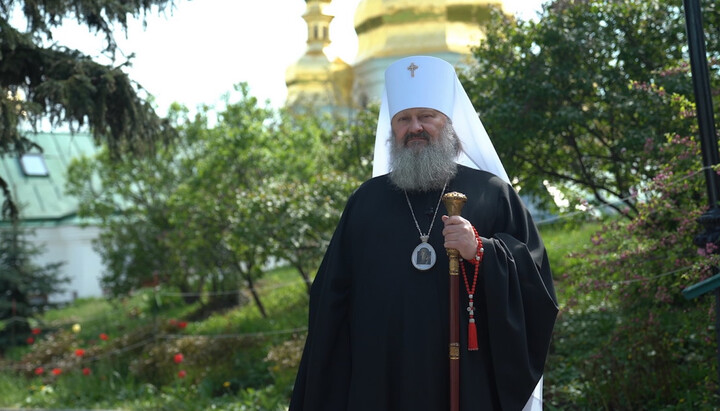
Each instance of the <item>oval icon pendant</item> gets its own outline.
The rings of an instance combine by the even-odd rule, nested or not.
[[[429,243],[425,242],[421,242],[413,251],[411,257],[411,261],[414,267],[419,270],[424,271],[428,270],[433,267],[436,261],[436,254],[434,249]]]

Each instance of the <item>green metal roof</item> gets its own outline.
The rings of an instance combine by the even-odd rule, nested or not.
[[[25,136],[43,148],[42,156],[48,171],[47,176],[27,176],[23,170],[18,156],[0,156],[0,174],[8,184],[12,192],[14,201],[19,205],[21,221],[26,224],[50,225],[75,222],[78,202],[75,198],[65,194],[65,187],[67,176],[67,168],[73,158],[92,155],[98,150],[91,135],[86,133],[69,133],[55,132],[51,133],[26,134]]]

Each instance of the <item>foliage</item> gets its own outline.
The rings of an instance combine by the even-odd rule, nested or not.
[[[357,112],[355,116],[349,119],[347,124],[340,123],[336,128],[331,140],[328,145],[331,152],[330,156],[333,160],[334,167],[359,182],[369,179],[372,174],[372,164],[378,115],[379,115],[379,105],[373,104]]]
[[[134,379],[158,385],[171,385],[177,378],[177,374],[181,369],[186,371],[186,378],[210,387],[209,396],[221,394],[224,381],[242,381],[245,385],[257,387],[267,385],[270,381],[261,362],[244,361],[241,357],[250,356],[257,357],[262,356],[262,340],[253,338],[216,338],[201,336],[182,336],[175,338],[157,341],[144,347],[141,353],[130,362],[129,370]],[[176,358],[183,358],[179,363]],[[176,357],[179,353],[183,357]]]
[[[637,215],[630,219],[612,219],[590,237],[592,245],[567,256],[577,262],[573,270],[561,279],[577,292],[567,302],[556,331],[555,354],[565,378],[571,381],[573,390],[555,390],[551,401],[560,407],[571,404],[583,408],[623,409],[650,408],[704,409],[717,402],[716,364],[706,360],[714,357],[715,348],[712,305],[708,299],[685,300],[681,293],[683,289],[710,276],[718,265],[719,256],[693,246],[693,238],[700,229],[695,219],[704,212],[705,182],[701,171],[699,143],[691,138],[673,136],[655,149],[673,160],[659,167],[656,178],[637,192]]]
[[[18,125],[25,120],[35,125],[42,119],[48,120],[52,125],[69,124],[71,128],[87,125],[98,142],[105,142],[115,156],[125,153],[142,153],[153,147],[153,141],[172,138],[173,130],[165,120],[158,118],[149,102],[141,97],[141,87],[130,80],[122,69],[128,62],[116,66],[104,65],[79,52],[52,42],[52,31],[68,19],[74,19],[91,30],[106,35],[106,54],[114,61],[116,46],[113,36],[114,23],[118,23],[126,30],[128,16],[138,17],[156,7],[160,10],[173,4],[172,0],[127,1],[121,2],[105,0],[26,1],[0,0],[0,155],[21,154],[34,145],[18,131]],[[18,210],[5,180],[0,177],[0,189],[4,198],[2,215],[18,218]],[[12,27],[11,20],[17,7],[27,22],[25,31]]]
[[[83,158],[74,160],[68,170],[68,194],[78,197],[78,215],[100,222],[105,228],[94,242],[95,249],[100,255],[106,268],[101,285],[115,295],[122,295],[146,285],[151,285],[159,281],[176,286],[183,291],[191,291],[192,276],[172,276],[168,274],[180,269],[179,273],[186,274],[173,258],[176,254],[169,245],[160,240],[174,229],[167,217],[165,203],[180,178],[178,168],[173,164],[172,147],[160,146],[153,156],[141,157],[128,157],[124,162],[114,162],[107,150],[101,150],[96,159]]]
[[[475,66],[463,76],[462,80],[484,122],[507,169],[512,172],[526,192],[544,199],[547,207],[553,207],[542,183],[547,181],[565,193],[571,209],[589,196],[596,202],[619,210],[629,208],[632,215],[636,210],[636,198],[632,191],[658,174],[660,164],[670,160],[659,152],[647,153],[645,147],[648,142],[657,147],[670,135],[690,135],[692,119],[682,113],[691,109],[686,101],[693,101],[691,83],[684,52],[687,47],[683,11],[676,2],[667,0],[599,1],[558,0],[546,6],[538,22],[512,21],[509,17],[495,13],[487,30],[487,38],[474,50]],[[716,57],[720,54],[717,1],[709,2],[704,12],[709,54]],[[717,60],[711,73],[714,85],[718,80]],[[648,88],[659,92],[648,93]]]
[[[309,288],[311,274],[318,265],[339,216],[342,205],[357,181],[346,173],[336,169],[331,159],[338,149],[333,143],[340,136],[359,136],[357,128],[343,133],[335,119],[321,116],[297,115],[287,111],[278,112],[259,106],[244,83],[236,87],[240,99],[232,102],[228,95],[224,110],[214,119],[208,106],[191,120],[181,107],[172,114],[179,131],[177,144],[170,146],[158,144],[153,156],[129,159],[122,164],[114,164],[106,151],[96,158],[77,161],[70,167],[68,192],[82,199],[79,215],[100,220],[104,228],[96,247],[108,267],[102,282],[115,295],[121,295],[148,285],[163,284],[175,287],[194,298],[206,291],[213,297],[210,306],[221,307],[236,304],[238,294],[229,292],[246,288],[262,314],[267,315],[255,285],[270,264],[287,262],[297,269]]]
[[[63,285],[69,281],[59,273],[59,268],[64,263],[49,263],[42,266],[32,262],[42,252],[40,247],[34,243],[30,237],[34,233],[16,224],[0,228],[0,290],[3,290],[0,299],[0,348],[0,352],[8,347],[20,344],[25,344],[27,339],[32,338],[30,321],[44,310],[49,295],[63,291]]]
[[[265,360],[271,365],[270,370],[274,378],[276,387],[285,387],[290,393],[292,390],[305,343],[306,333],[295,335],[290,339],[285,341],[280,344],[275,346],[270,349]]]
[[[306,284],[308,291],[312,282],[311,276],[319,265],[332,233],[339,218],[339,211],[350,188],[356,181],[348,179],[344,174],[329,170],[307,181],[281,181],[277,178],[268,180],[260,186],[254,196],[242,196],[255,202],[249,209],[275,216],[266,222],[268,231],[274,234],[266,239],[272,256],[286,261],[293,267],[297,269]]]
[[[309,293],[312,272],[318,267],[338,220],[346,198],[354,187],[371,176],[372,155],[378,111],[378,106],[372,106],[350,118],[324,116],[310,112],[300,115],[292,111],[283,111],[277,136],[278,141],[289,141],[279,152],[279,169],[258,188],[260,205],[266,212],[282,217],[266,223],[274,225],[267,231],[275,233],[269,238],[272,256],[288,261],[298,271],[305,282]],[[301,167],[288,168],[288,161],[284,158],[291,152]],[[314,147],[311,151],[306,149],[311,141]]]
[[[627,310],[648,309],[661,305],[682,305],[679,292],[683,287],[708,277],[717,263],[716,257],[693,245],[693,237],[700,230],[696,220],[707,208],[700,205],[705,199],[705,183],[700,162],[701,157],[699,145],[695,139],[674,136],[659,150],[672,152],[674,161],[665,165],[656,178],[636,195],[645,199],[639,206],[638,215],[631,221],[612,221],[592,236],[593,247],[580,253],[579,257],[586,257],[593,261],[594,269],[601,268],[605,269],[603,279],[597,275],[585,277],[580,283],[584,292],[604,292],[607,299],[612,295],[619,297],[619,305]],[[667,275],[655,277],[652,273],[673,272]],[[698,259],[698,253],[706,257]]]

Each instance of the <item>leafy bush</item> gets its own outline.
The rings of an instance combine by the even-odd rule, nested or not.
[[[710,409],[717,400],[716,362],[707,360],[715,358],[714,313],[707,297],[689,301],[681,295],[683,289],[710,276],[718,265],[718,256],[710,253],[715,245],[698,250],[692,239],[701,229],[695,220],[706,210],[700,204],[704,201],[705,183],[701,171],[699,143],[693,139],[674,135],[662,147],[646,147],[664,153],[664,158],[673,158],[672,163],[660,164],[658,176],[635,193],[638,198],[636,217],[610,220],[591,237],[591,246],[570,255],[578,264],[568,280],[578,293],[569,297],[555,332],[553,365],[573,374],[564,376],[575,383],[565,384],[566,390],[557,388],[551,391],[551,403],[564,407],[615,409]],[[558,352],[574,354],[557,356]]]

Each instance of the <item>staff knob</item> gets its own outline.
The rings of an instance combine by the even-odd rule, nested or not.
[[[447,210],[449,216],[457,216],[461,214],[462,209],[466,202],[467,198],[464,194],[457,192],[450,192],[443,195],[443,202]]]

